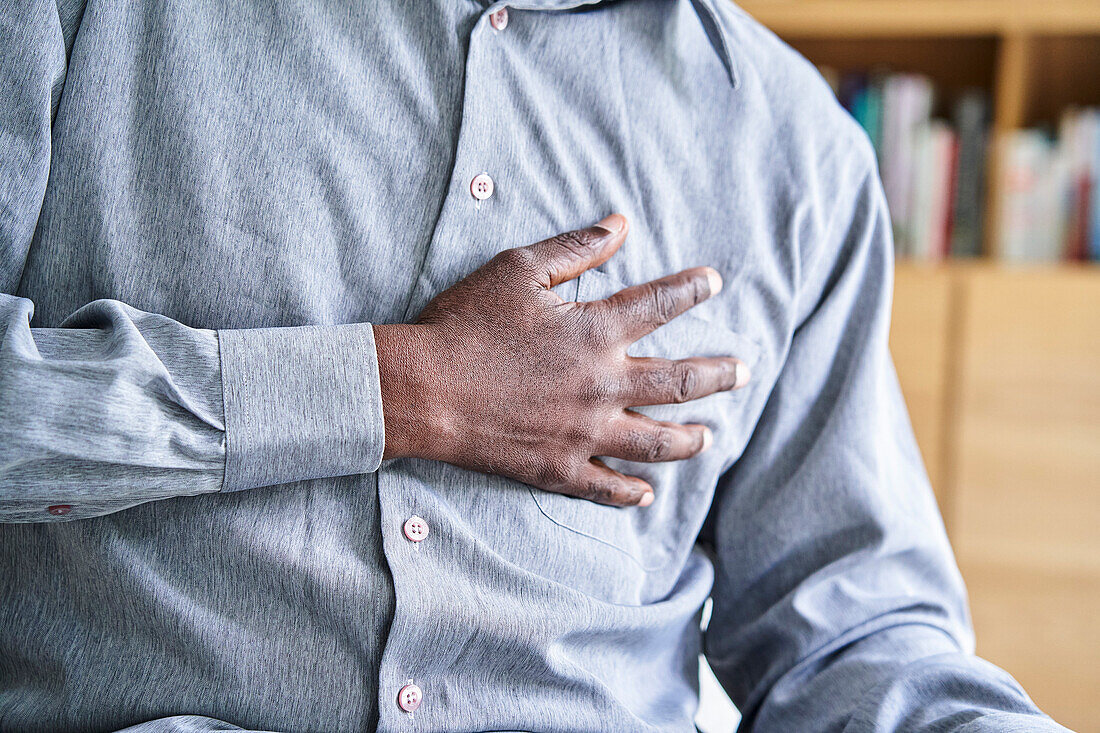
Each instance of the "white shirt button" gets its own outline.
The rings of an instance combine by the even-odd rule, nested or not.
[[[508,11],[507,7],[502,7],[490,14],[489,19],[491,25],[495,30],[500,31],[504,30],[508,23]]]
[[[398,705],[403,711],[411,713],[417,709],[421,704],[423,700],[423,694],[421,688],[414,684],[410,683],[401,688],[398,694]]]
[[[414,515],[407,519],[403,526],[403,532],[407,539],[415,543],[423,541],[429,535],[429,527],[426,521],[420,517]]]
[[[494,183],[491,177],[486,173],[480,173],[471,180],[470,189],[472,196],[479,201],[487,199],[492,196],[494,189]]]

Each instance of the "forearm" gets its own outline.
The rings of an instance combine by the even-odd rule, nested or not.
[[[1002,733],[1006,731],[1063,733],[1067,730],[1042,714],[1010,675],[962,649],[952,637],[936,627],[922,623],[918,614],[901,613],[876,619],[808,655],[772,685],[765,700],[751,719],[752,731],[842,730],[848,733],[910,731],[951,731],[955,733]],[[710,660],[720,678],[730,675],[719,660]]]
[[[224,468],[224,440],[217,337],[213,331],[186,328],[167,319],[129,309],[121,304],[104,300],[80,310],[73,328],[30,329],[31,302],[0,294],[0,521],[38,522],[75,519],[112,512],[150,500],[218,491],[222,487]]]
[[[191,328],[163,316],[141,312],[116,301],[97,301],[79,310],[59,328],[30,329],[31,303],[24,299],[0,295],[0,521],[47,521],[83,518],[113,512],[147,501],[221,491],[234,491],[316,478],[374,471],[381,461],[384,429],[371,324],[215,331]]]

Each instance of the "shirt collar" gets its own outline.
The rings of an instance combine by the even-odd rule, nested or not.
[[[737,90],[740,86],[740,76],[730,50],[729,33],[723,26],[723,19],[715,6],[715,2],[729,2],[729,0],[689,0],[701,23],[711,45],[721,60],[733,89]],[[559,11],[572,9],[586,5],[594,5],[610,1],[608,0],[496,0],[481,0],[489,10],[495,10],[501,7],[509,7],[517,9]]]

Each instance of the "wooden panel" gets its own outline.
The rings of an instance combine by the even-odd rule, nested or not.
[[[949,525],[950,503],[945,494],[946,485],[944,445],[945,437],[945,415],[950,331],[951,275],[950,270],[902,263],[896,267],[890,346],[917,440],[931,481],[942,511]]]
[[[1100,274],[1094,267],[1035,271],[975,270],[968,278],[963,329],[953,504],[953,542],[971,593],[980,653],[1015,675],[1045,712],[1078,731],[1098,730],[1100,677],[1096,661],[1100,656],[1096,619],[1100,619],[1100,322]]]
[[[975,87],[985,89],[992,97],[998,57],[998,39],[994,36],[966,38],[954,37],[876,37],[838,38],[800,35],[789,33],[784,35],[784,40],[818,66],[827,66],[842,72],[852,71],[863,72],[879,70],[925,74],[936,82],[936,115],[949,116],[952,103],[959,93]]]
[[[967,0],[905,0],[901,2],[886,2],[882,0],[740,0],[738,4],[763,23],[781,34],[851,37],[873,35],[978,35],[1011,32],[1076,33],[1100,32],[1100,3],[1095,0]]]
[[[1020,125],[1056,124],[1064,110],[1070,106],[1100,105],[1100,35],[1075,36],[1042,36],[1034,38],[1030,55],[1031,71],[1026,80],[1026,93]]]
[[[996,105],[994,117],[994,129],[997,134],[1003,134],[1016,129],[1022,125],[1025,105],[1025,94],[1030,76],[1033,47],[1033,40],[1031,36],[1023,34],[1010,34],[1003,40],[998,59]]]
[[[1095,733],[1100,730],[1100,716],[1096,696],[1098,684],[1095,668],[1100,641],[1100,627],[1096,600],[1100,595],[1100,577],[1084,573],[1069,573],[1031,568],[1012,568],[1003,563],[985,564],[970,562],[965,567],[974,623],[977,633],[977,653],[1014,674],[1040,707],[1062,724],[1079,733]]]

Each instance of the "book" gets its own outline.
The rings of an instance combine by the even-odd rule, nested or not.
[[[1094,261],[1100,261],[1100,121],[1097,121],[1092,130],[1093,134],[1090,146],[1091,150],[1091,178],[1092,184],[1091,191],[1089,221],[1089,258]],[[1096,115],[1100,116],[1100,112],[1093,111]]]
[[[1012,262],[1045,262],[1065,260],[1100,260],[1100,108],[1066,110],[1056,126],[1008,132],[994,150],[990,135],[991,111],[988,91],[980,89],[965,90],[941,106],[949,112],[950,121],[934,117],[936,94],[934,83],[923,75],[879,70],[846,73],[824,70],[841,103],[864,129],[873,144],[890,213],[897,256],[924,260],[980,256],[984,237],[987,159],[993,154],[999,155],[997,245],[1005,260]]]
[[[1004,178],[1001,230],[1002,255],[1010,262],[1079,261],[1097,257],[1094,242],[1097,224],[1098,185],[1100,134],[1100,109],[1069,109],[1061,116],[1055,135],[1039,128],[1012,133],[1006,141],[1003,160]]]
[[[932,85],[926,77],[912,74],[898,74],[887,77],[882,86],[882,107],[880,171],[887,201],[893,221],[895,245],[900,256],[913,255],[913,221],[910,213],[913,201],[913,184],[915,179],[914,154],[921,128],[929,119],[932,105]]]
[[[1051,144],[1047,136],[1040,130],[1024,130],[1011,133],[1003,140],[1001,170],[1002,179],[1001,188],[1003,199],[1000,205],[1000,251],[1002,258],[1009,262],[1021,263],[1039,260],[1042,252],[1048,248],[1041,240],[1050,236],[1043,230],[1048,218],[1045,208],[1049,202],[1043,200],[1051,187],[1045,182],[1049,179],[1053,156]]]
[[[873,146],[877,151],[881,148],[882,80],[878,75],[853,75],[857,82],[854,88],[848,87],[849,97],[845,104],[853,116],[866,132]]]
[[[983,217],[985,193],[985,175],[989,118],[989,104],[987,95],[981,90],[972,90],[963,94],[954,105],[953,120],[958,138],[957,180],[955,190],[953,223],[950,247],[952,257],[975,257],[981,254],[983,230]]]
[[[910,256],[926,260],[941,260],[949,254],[950,230],[952,218],[957,147],[955,134],[948,124],[940,120],[931,120],[918,128],[914,154],[914,176],[912,191]]]
[[[1059,138],[1062,143],[1061,150],[1066,168],[1067,182],[1064,205],[1066,218],[1064,246],[1066,260],[1073,261],[1087,259],[1089,227],[1089,215],[1091,188],[1091,157],[1089,149],[1091,143],[1093,118],[1090,114],[1071,109],[1063,115],[1059,130]]]

